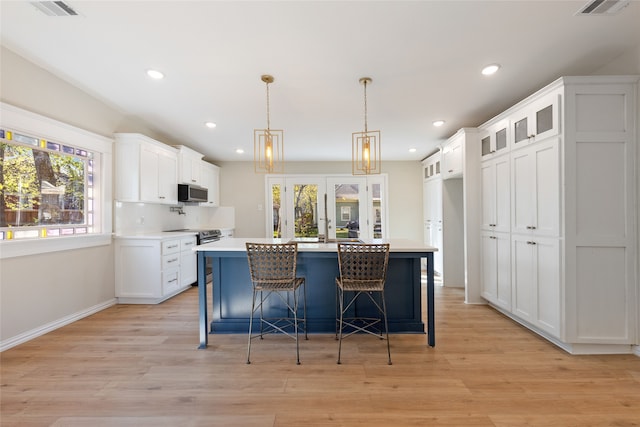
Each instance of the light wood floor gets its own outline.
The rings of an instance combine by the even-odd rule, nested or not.
[[[640,426],[640,358],[633,356],[571,356],[487,307],[464,305],[462,290],[436,288],[437,347],[427,348],[425,335],[391,335],[393,366],[387,366],[385,342],[369,336],[354,336],[343,343],[343,365],[335,365],[337,344],[332,335],[313,335],[301,344],[301,365],[295,365],[293,341],[275,335],[253,343],[251,365],[246,365],[246,335],[213,335],[208,349],[198,351],[197,287],[157,306],[119,305],[1,353],[1,426],[226,426],[520,426]]]

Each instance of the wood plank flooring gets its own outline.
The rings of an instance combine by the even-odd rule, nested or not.
[[[436,288],[436,348],[426,347],[426,335],[391,335],[392,366],[386,364],[386,344],[370,336],[353,336],[343,342],[343,365],[336,365],[337,345],[333,335],[310,335],[309,341],[301,341],[301,365],[295,365],[294,341],[274,335],[252,344],[252,365],[246,365],[246,335],[212,335],[207,350],[198,350],[197,287],[156,306],[118,305],[1,353],[0,425],[4,427],[23,426],[90,427],[133,426],[223,426],[227,427],[306,426],[640,426],[640,358],[633,356],[571,356],[488,307],[463,304],[463,290]]]

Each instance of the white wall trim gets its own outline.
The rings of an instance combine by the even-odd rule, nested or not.
[[[91,247],[109,245],[111,244],[111,234],[89,234],[81,236],[59,237],[47,239],[0,241],[0,259],[4,259],[30,255]]]
[[[112,306],[116,305],[117,302],[115,298],[104,302],[64,317],[60,319],[48,323],[31,330],[10,338],[6,340],[0,341],[0,352],[4,351],[23,343],[55,330],[96,313]]]

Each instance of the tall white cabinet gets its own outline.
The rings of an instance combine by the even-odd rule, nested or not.
[[[434,271],[438,276],[442,276],[444,271],[442,246],[443,240],[443,217],[442,190],[441,153],[439,151],[422,161],[423,177],[423,215],[424,219],[423,236],[423,240],[426,245],[438,248],[438,251],[434,253]]]
[[[637,110],[638,76],[594,76],[590,77],[563,77],[481,126],[480,180],[481,196],[481,262],[482,296],[493,306],[571,353],[629,353],[638,343],[638,267],[636,162],[638,114]]]

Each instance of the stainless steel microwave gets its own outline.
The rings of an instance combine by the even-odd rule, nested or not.
[[[208,202],[208,189],[206,188],[190,184],[178,184],[178,202]]]

